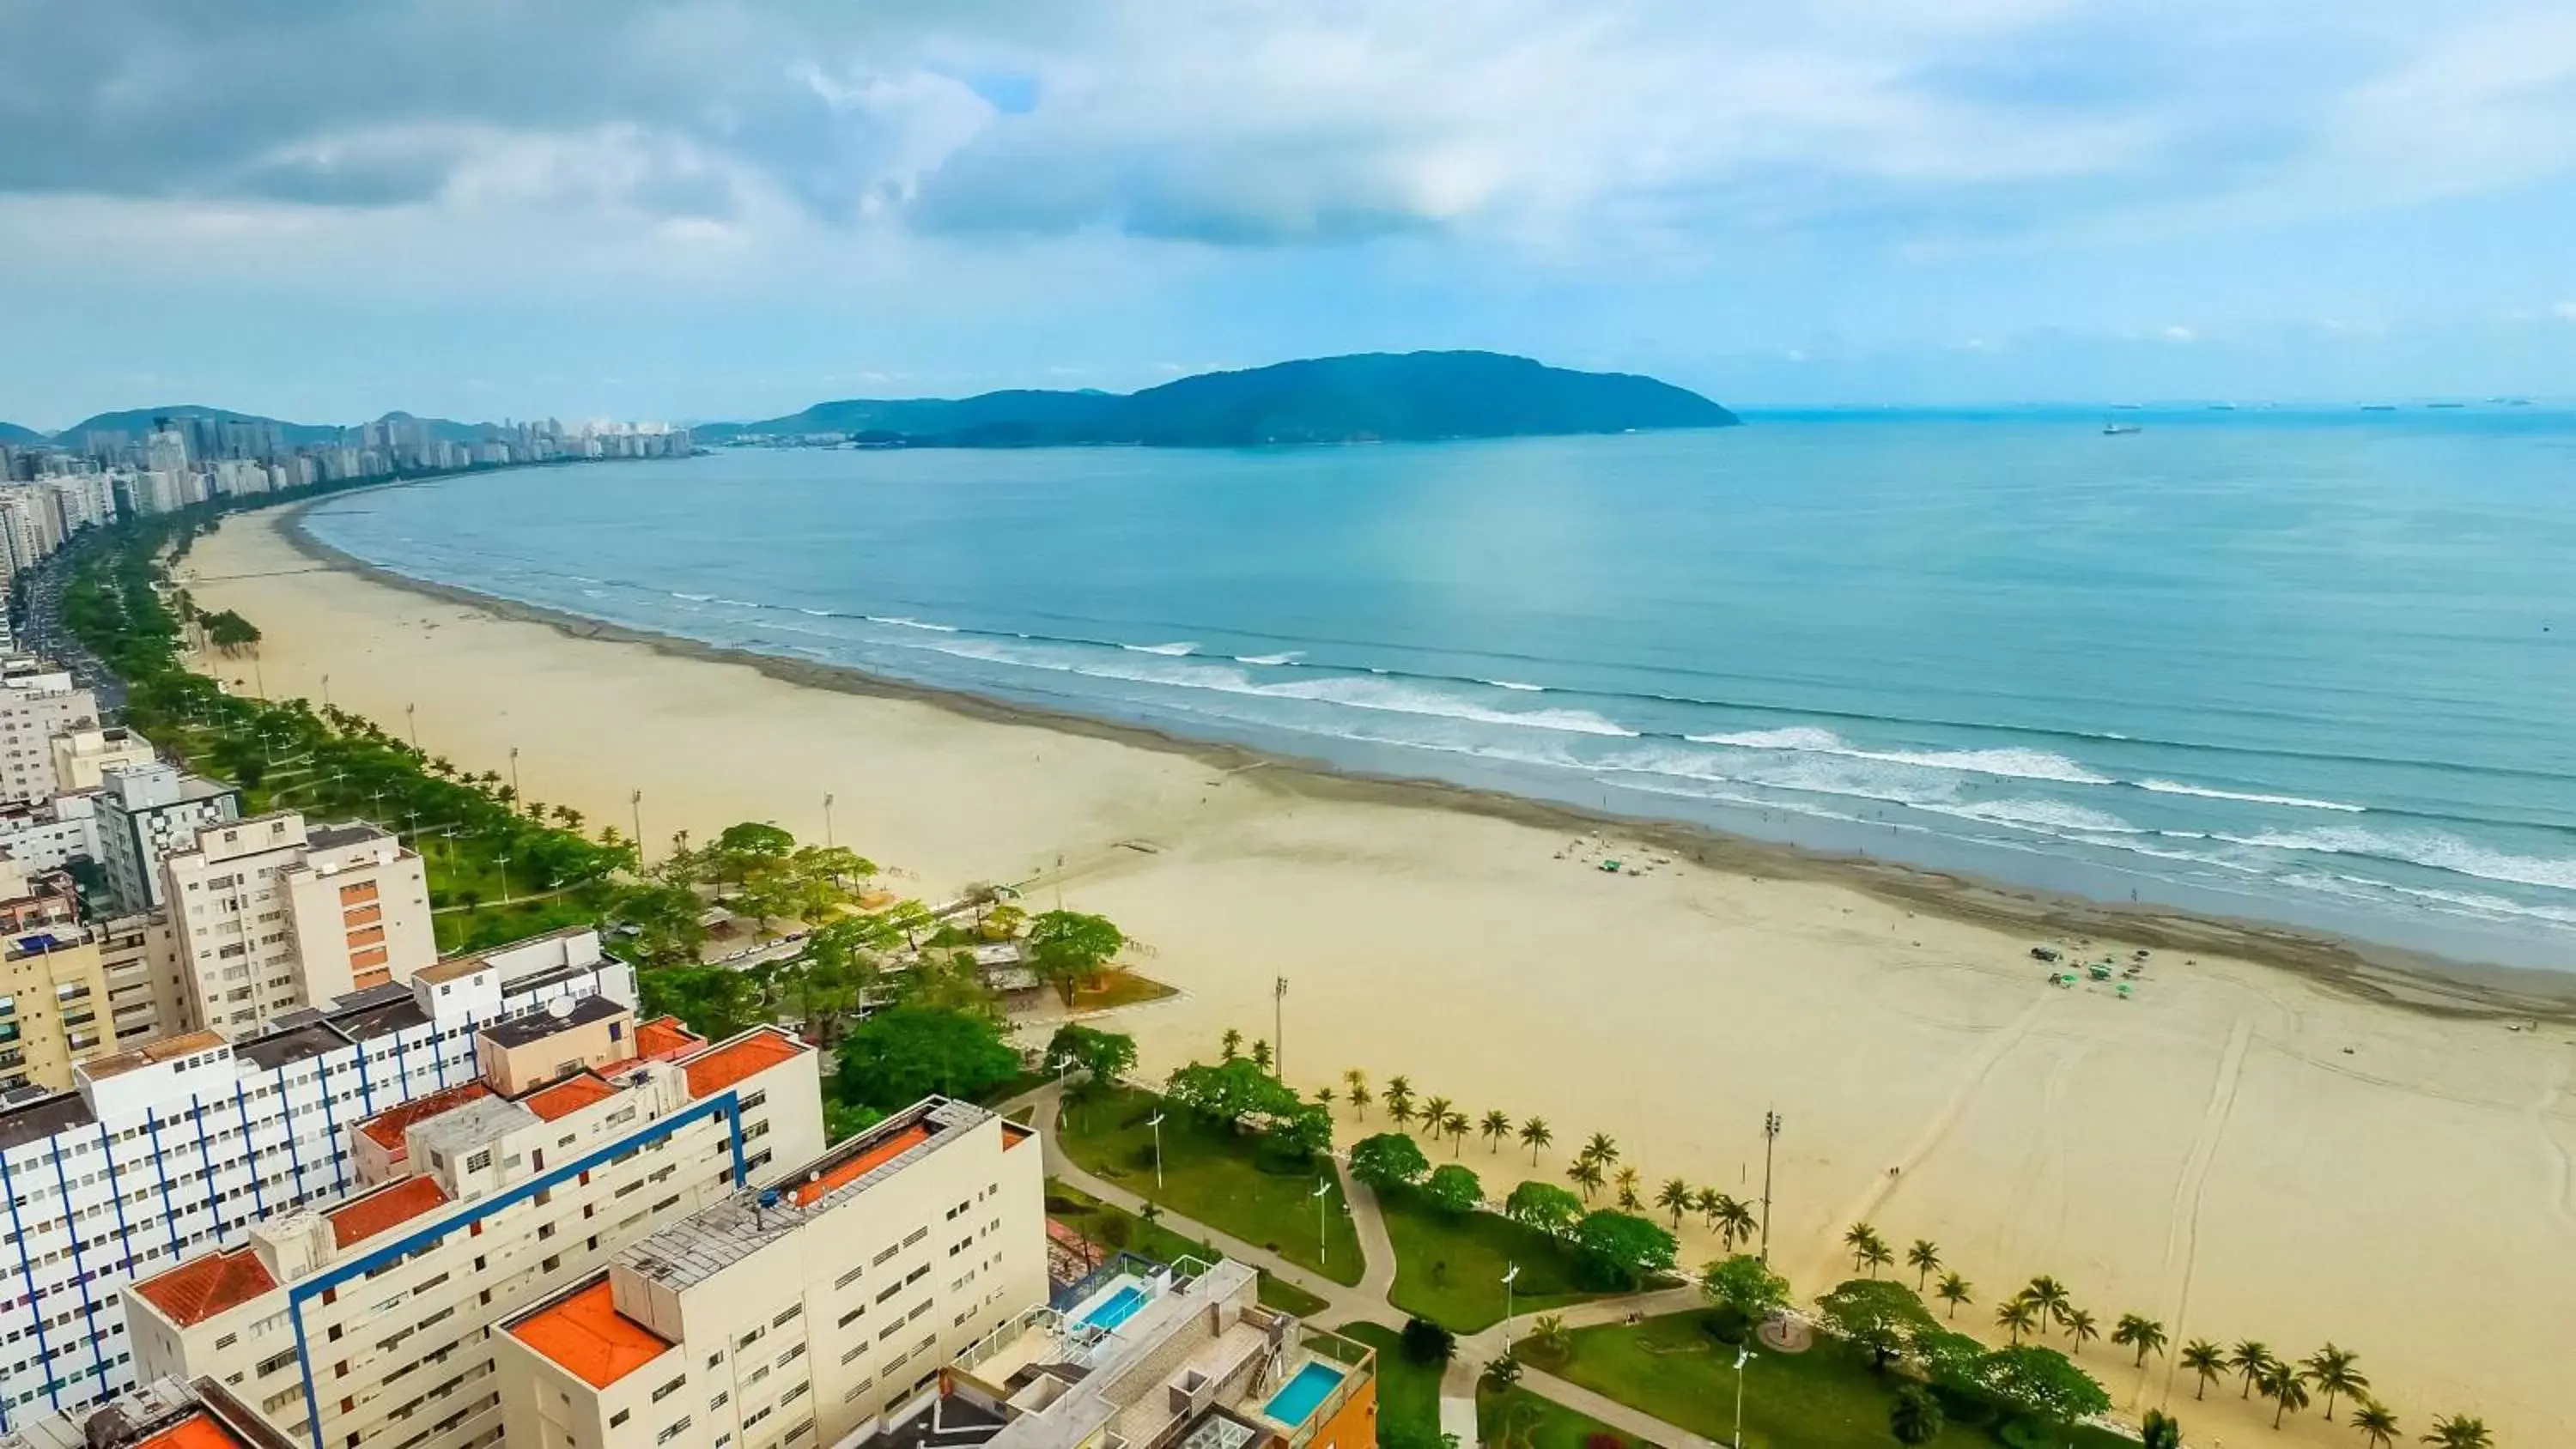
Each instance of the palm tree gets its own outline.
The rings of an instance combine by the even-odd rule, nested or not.
[[[1932,1273],[1942,1266],[1938,1247],[1930,1240],[1916,1239],[1905,1254],[1905,1262],[1918,1270],[1918,1294],[1923,1291]]]
[[[1946,1272],[1934,1290],[1935,1295],[1949,1304],[1949,1317],[1954,1318],[1958,1308],[1973,1301],[1973,1285],[1955,1272]]]
[[[1522,1123],[1517,1134],[1521,1144],[1531,1147],[1533,1166],[1537,1164],[1540,1150],[1552,1143],[1552,1130],[1544,1118],[1532,1117]]]
[[[1738,1240],[1750,1243],[1757,1232],[1757,1221],[1749,1205],[1728,1195],[1720,1194],[1721,1201],[1718,1210],[1722,1240],[1730,1252]]]
[[[1678,1232],[1682,1216],[1694,1206],[1696,1198],[1690,1186],[1681,1178],[1673,1178],[1665,1181],[1657,1191],[1654,1201],[1656,1207],[1670,1211],[1673,1231]]]
[[[1581,1188],[1584,1200],[1588,1203],[1594,1192],[1602,1186],[1605,1174],[1600,1163],[1591,1159],[1579,1157],[1567,1166],[1565,1175]]]
[[[2359,1396],[2371,1386],[2368,1377],[2356,1369],[2357,1353],[2341,1348],[2330,1341],[2325,1346],[2302,1361],[2302,1365],[2314,1385],[2324,1394],[2324,1418],[2332,1423],[2335,1399],[2339,1396]]]
[[[2258,1387],[2277,1404],[2273,1428],[2277,1430],[2287,1412],[2294,1408],[2304,1410],[2310,1401],[2305,1373],[2296,1366],[2276,1360],[2265,1366],[2259,1377]]]
[[[2073,1345],[2073,1352],[2079,1356],[2084,1343],[2100,1336],[2100,1330],[2093,1316],[2088,1311],[2080,1309],[2070,1309],[2065,1317],[2064,1324],[2070,1335]]]
[[[2205,1339],[2193,1339],[2181,1351],[2178,1359],[2181,1366],[2194,1372],[2200,1381],[2196,1399],[2205,1399],[2206,1388],[2211,1381],[2225,1376],[2227,1369],[2226,1353],[2217,1344]]]
[[[2162,1323],[2128,1312],[2120,1317],[2111,1335],[2111,1341],[2118,1345],[2132,1347],[2136,1352],[2135,1367],[2143,1367],[2144,1358],[2151,1352],[2161,1353],[2167,1342],[2167,1336]]]
[[[1467,1115],[1461,1111],[1451,1110],[1439,1118],[1437,1130],[1451,1137],[1453,1148],[1453,1159],[1458,1156],[1463,1146],[1464,1137],[1471,1131],[1472,1124]]]
[[[1690,1210],[1705,1220],[1709,1231],[1714,1232],[1718,1231],[1725,1195],[1710,1187],[1702,1187],[1694,1190]]]
[[[2258,1375],[2274,1361],[2267,1346],[2259,1341],[2241,1341],[2230,1350],[2228,1361],[2230,1368],[2245,1381],[2245,1387],[2240,1393],[2240,1399],[2248,1398]]]
[[[1390,1078],[1379,1096],[1386,1107],[1391,1119],[1396,1120],[1400,1127],[1412,1119],[1415,1094],[1408,1076],[1399,1075]]]
[[[2060,1281],[2049,1275],[2040,1275],[2032,1280],[2022,1293],[2041,1310],[2045,1318],[2061,1326],[2065,1324],[2073,1305],[2070,1293]]]
[[[1449,1098],[1434,1096],[1427,1099],[1421,1106],[1422,1119],[1427,1132],[1436,1138],[1444,1129],[1446,1120],[1455,1105]]]
[[[1478,1131],[1489,1142],[1489,1156],[1498,1151],[1500,1142],[1509,1138],[1512,1124],[1508,1115],[1497,1108],[1486,1112],[1481,1119]]]
[[[1873,1226],[1866,1222],[1856,1222],[1847,1228],[1841,1240],[1852,1255],[1855,1271],[1863,1267],[1871,1247],[1882,1242]]]
[[[2401,1432],[2393,1412],[2375,1400],[2364,1398],[2355,1407],[2349,1422],[2353,1428],[2365,1437],[2370,1449],[2391,1449]]]
[[[2011,1346],[2017,1347],[2020,1333],[2038,1329],[2041,1310],[2038,1305],[2026,1296],[2017,1296],[1998,1308],[1996,1314],[1997,1325],[2008,1329]]]
[[[1561,1314],[1546,1314],[1536,1319],[1531,1336],[1532,1342],[1552,1356],[1561,1358],[1571,1350],[1570,1330]]]
[[[2157,1410],[2147,1410],[2141,1425],[2141,1443],[2144,1449],[2182,1449],[2181,1429],[2178,1421]]]
[[[1335,1089],[1328,1084],[1315,1089],[1311,1095],[1316,1104],[1324,1109],[1329,1119],[1332,1106],[1337,1096]]]
[[[1605,1167],[1616,1162],[1620,1154],[1616,1141],[1605,1134],[1596,1132],[1584,1144],[1579,1155],[1586,1159],[1602,1163]]]
[[[1235,1060],[1241,1053],[1243,1034],[1239,1029],[1228,1028],[1222,1033],[1220,1041],[1221,1060],[1228,1062]]]
[[[1871,1278],[1875,1279],[1879,1271],[1894,1264],[1896,1255],[1882,1242],[1874,1240],[1864,1246],[1861,1252]]]
[[[1360,1069],[1347,1069],[1342,1076],[1348,1090],[1346,1096],[1355,1108],[1355,1116],[1364,1121],[1366,1103],[1370,1100],[1367,1073]]]
[[[1249,1053],[1251,1061],[1258,1070],[1268,1072],[1271,1068],[1273,1060],[1273,1049],[1265,1038],[1253,1042]]]
[[[1644,1205],[1639,1192],[1639,1173],[1633,1166],[1620,1166],[1613,1176],[1619,1206],[1622,1211],[1635,1213]]]
[[[2435,1418],[2433,1431],[2422,1437],[2424,1443],[2439,1445],[2443,1449],[2492,1449],[2494,1441],[2490,1432],[2481,1419],[2462,1415]]]

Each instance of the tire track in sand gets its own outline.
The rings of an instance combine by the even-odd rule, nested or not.
[[[2244,1064],[2255,1028],[2252,1015],[2240,1015],[2235,1021],[2216,1072],[2200,1128],[2176,1183],[2164,1261],[2167,1272],[2180,1272],[2175,1301],[2168,1317],[2175,1344],[2187,1341],[2186,1324],[2196,1262],[2198,1227],[2207,1178],[2237,1098]],[[2162,1401],[2170,1401],[2178,1365],[2169,1353],[2163,1368]]]
[[[2564,1225],[2576,1229],[2576,1158],[2552,1129],[2550,1123],[2554,1110],[2565,1097],[2570,1083],[2571,1063],[2570,1053],[2561,1053],[2556,1068],[2541,1098],[2526,1110],[2526,1116],[2549,1159],[2555,1178],[2550,1207]]]

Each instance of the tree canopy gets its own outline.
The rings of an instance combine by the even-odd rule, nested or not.
[[[1423,1187],[1424,1196],[1442,1210],[1459,1215],[1474,1211],[1482,1204],[1483,1192],[1478,1176],[1465,1166],[1453,1163],[1441,1165],[1431,1172]]]
[[[1353,1176],[1379,1190],[1390,1190],[1423,1182],[1430,1173],[1429,1162],[1411,1136],[1401,1133],[1382,1133],[1361,1140],[1352,1146],[1349,1156],[1349,1165]]]
[[[1730,1308],[1747,1320],[1759,1321],[1789,1304],[1792,1292],[1786,1279],[1770,1270],[1759,1258],[1751,1254],[1738,1254],[1704,1268],[1699,1282],[1704,1295],[1714,1304]]]
[[[1034,916],[1023,945],[1026,960],[1039,980],[1055,989],[1066,1006],[1070,1007],[1080,989],[1099,976],[1102,967],[1127,944],[1123,932],[1105,917],[1057,909]]]
[[[1133,1037],[1089,1027],[1078,1023],[1068,1023],[1058,1028],[1050,1040],[1045,1054],[1049,1066],[1062,1062],[1087,1073],[1092,1083],[1112,1084],[1134,1066],[1136,1047]]]
[[[1995,1398],[2016,1409],[2056,1424],[2066,1424],[2108,1410],[2111,1400],[2100,1384],[2057,1351],[2032,1344],[1993,1351],[1982,1360],[1978,1375],[1979,1385]]]
[[[904,1005],[878,1012],[852,1030],[839,1049],[838,1089],[841,1099],[891,1113],[931,1093],[970,1099],[1012,1079],[1020,1069],[1019,1055],[1006,1044],[995,1024],[975,1014]]]
[[[1837,1335],[1870,1351],[1874,1367],[1884,1370],[1895,1358],[1910,1351],[1919,1336],[1938,1330],[1939,1325],[1913,1289],[1893,1280],[1855,1279],[1843,1283],[1817,1300],[1821,1316]]]
[[[1569,1230],[1583,1213],[1582,1201],[1573,1193],[1545,1182],[1524,1181],[1507,1196],[1504,1206],[1504,1215],[1522,1224],[1548,1232],[1561,1234]]]
[[[1621,1283],[1633,1283],[1648,1274],[1671,1269],[1678,1248],[1674,1236],[1649,1219],[1613,1209],[1599,1209],[1585,1215],[1574,1231],[1575,1243],[1589,1261]]]

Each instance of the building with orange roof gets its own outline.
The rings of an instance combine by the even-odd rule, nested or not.
[[[971,1104],[932,1098],[814,1157],[767,1189],[740,1191],[641,1238],[613,1256],[603,1272],[506,1324],[497,1356],[507,1442],[595,1449],[816,1449],[872,1426],[967,1349],[1046,1303],[1043,1159],[1032,1132]],[[693,1084],[723,1082],[776,1048],[740,1039],[686,1063]]]
[[[412,982],[360,992],[245,1035],[197,1032],[140,1042],[74,1066],[70,1089],[0,1101],[0,1184],[17,1204],[0,1242],[0,1334],[16,1351],[0,1356],[0,1427],[50,1413],[78,1413],[137,1382],[120,1330],[133,1284],[220,1251],[239,1251],[253,1224],[333,1202],[413,1169],[388,1167],[409,1134],[356,1131],[425,1098],[476,1082],[477,1036],[495,1023],[529,1017],[558,999],[607,998],[631,1008],[636,992],[629,967],[600,953],[596,933],[586,929],[529,938],[419,972]],[[110,1011],[121,1028],[124,974],[107,966]],[[437,1117],[450,1103],[407,1116]]]
[[[22,1419],[0,1434],[0,1449],[294,1449],[280,1441],[221,1384],[209,1381],[190,1385],[164,1380],[126,1390],[105,1405],[75,1412]]]
[[[350,1136],[397,1170],[336,1203],[273,1216],[252,1227],[246,1248],[199,1256],[138,1286],[128,1304],[128,1336],[139,1374],[231,1381],[262,1422],[288,1444],[320,1449],[485,1449],[503,1434],[495,1355],[530,1340],[598,1375],[655,1356],[651,1330],[620,1321],[604,1298],[556,1303],[564,1289],[597,1278],[623,1249],[733,1193],[775,1184],[777,1161],[806,1162],[822,1150],[818,1054],[785,1032],[766,1027],[692,1053],[721,1063],[712,1073],[643,1057],[583,1066],[606,1022],[632,1020],[624,1007],[528,1012],[487,1028],[508,1050],[478,1049],[478,1060],[507,1069],[524,1060],[559,1059],[570,1072],[511,1094],[487,1078],[351,1124]],[[543,1303],[559,1310],[523,1338],[491,1333]]]

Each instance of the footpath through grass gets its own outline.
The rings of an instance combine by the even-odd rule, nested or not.
[[[1357,1284],[1365,1273],[1361,1250],[1338,1186],[1322,1202],[1322,1245],[1319,1253],[1316,1184],[1331,1175],[1319,1164],[1286,1167],[1269,1161],[1258,1135],[1238,1132],[1141,1090],[1117,1086],[1068,1097],[1059,1116],[1058,1141],[1067,1156],[1088,1171],[1131,1192],[1345,1284]],[[1160,1130],[1163,1170],[1159,1187],[1153,1162],[1155,1130],[1147,1124],[1159,1111],[1164,1117]]]
[[[1502,1278],[1514,1264],[1520,1269],[1510,1300],[1515,1314],[1551,1309],[1598,1296],[1580,1287],[1578,1254],[1565,1241],[1491,1213],[1452,1214],[1437,1208],[1416,1191],[1379,1192],[1378,1198],[1399,1263],[1391,1300],[1403,1312],[1432,1320],[1460,1334],[1474,1333],[1500,1320],[1506,1307]]]
[[[1212,1263],[1226,1256],[1211,1245],[1193,1240],[1158,1223],[1151,1223],[1061,1181],[1050,1179],[1046,1185],[1046,1213],[1110,1255],[1122,1249],[1165,1264],[1185,1255]],[[1325,1300],[1264,1270],[1259,1271],[1259,1300],[1263,1305],[1304,1318],[1313,1318],[1329,1306]]]
[[[1374,1323],[1359,1323],[1338,1331],[1376,1350],[1381,1442],[1393,1431],[1401,1443],[1428,1444],[1439,1433],[1438,1412],[1443,1371],[1437,1366],[1417,1365],[1404,1357],[1400,1332]],[[1478,1424],[1481,1441],[1498,1449],[1586,1449],[1590,1436],[1603,1435],[1623,1446],[1636,1443],[1597,1421],[1529,1390],[1516,1387],[1502,1391],[1479,1389]]]
[[[1733,1433],[1737,1382],[1734,1349],[1719,1344],[1703,1331],[1704,1311],[1651,1318],[1639,1326],[1610,1325],[1574,1331],[1571,1352],[1561,1363],[1525,1342],[1521,1350],[1529,1364],[1721,1443]],[[1897,1381],[1874,1374],[1864,1353],[1822,1336],[1807,1353],[1788,1355],[1758,1351],[1745,1373],[1744,1442],[1748,1449],[1885,1449],[1893,1440],[1888,1421]],[[1934,1449],[1992,1449],[1999,1441],[1989,1429],[1952,1422],[1931,1443]],[[2062,1441],[2075,1449],[2134,1449],[2134,1442],[2096,1429],[2079,1428]]]

